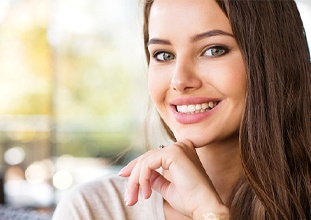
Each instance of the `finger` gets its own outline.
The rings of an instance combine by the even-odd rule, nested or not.
[[[150,184],[153,189],[161,194],[164,198],[165,200],[166,196],[165,197],[167,190],[171,183],[170,181],[169,181],[158,172],[156,171],[152,171],[150,179]]]
[[[162,151],[164,150],[154,150],[148,152],[140,157],[136,163],[136,164],[132,171],[128,181],[128,188],[127,188],[130,193],[134,189],[130,188],[136,184],[137,184],[141,190],[143,197],[146,199],[150,197],[152,193],[152,189],[150,183],[150,181],[151,173],[162,166],[163,159],[165,156],[165,152]],[[136,197],[133,197],[133,201],[136,201]]]
[[[151,172],[156,172],[146,164],[142,164],[142,167],[140,173],[139,180],[140,188],[142,192],[143,197],[146,199],[150,198],[152,191],[150,183]]]
[[[127,165],[120,170],[118,174],[119,176],[126,177],[130,176],[133,169],[137,163],[139,159],[139,157],[133,160]]]
[[[148,171],[144,170],[144,172],[142,172],[142,167],[144,167],[145,162],[148,157],[148,155],[154,154],[154,151],[149,151],[144,154],[133,161],[129,163],[130,164],[121,171],[124,172],[124,176],[127,175],[129,176],[127,188],[127,193],[125,197],[127,201],[127,204],[131,206],[136,204],[138,200],[138,196],[140,185],[141,185],[140,178],[141,175],[145,175],[148,176]],[[148,183],[143,182],[143,189],[148,189],[148,184]],[[146,191],[148,195],[148,190],[146,190]]]
[[[141,181],[140,187],[142,191],[142,193],[145,199],[151,198],[150,197],[152,193],[152,188],[159,192],[161,191],[162,193],[164,186],[164,180],[168,185],[169,183],[160,173],[155,170],[151,170],[150,173],[150,177],[145,179]],[[142,183],[145,182],[144,184]]]
[[[127,206],[132,206],[136,204],[138,200],[139,186],[139,184],[135,183],[132,182],[128,187],[127,191],[126,189],[125,201]]]
[[[163,166],[164,160],[165,162],[165,157],[167,153],[163,150],[159,150],[154,153],[149,155],[140,161],[141,163],[141,167],[139,177],[139,182],[140,188],[145,199],[149,198],[151,195],[152,191],[152,187],[151,183],[153,183],[155,177],[161,176],[162,177],[161,181],[166,179],[159,173],[156,170]]]
[[[141,159],[137,159],[134,164],[133,168],[129,168],[125,167],[125,170],[122,170],[125,174],[129,173],[128,178],[129,176],[128,180],[125,198],[126,204],[126,205],[131,206],[136,204],[138,200],[139,186],[140,188],[139,181],[139,172],[141,165],[139,162]],[[131,166],[133,161],[132,162],[127,166]]]
[[[153,170],[161,167],[161,155],[158,150],[156,150],[144,155],[144,157],[140,158],[136,166],[132,172],[131,177],[133,176],[133,177],[137,176],[140,189],[144,198],[147,199],[151,196],[152,192],[152,190],[150,184],[150,179],[151,173]]]
[[[151,171],[147,164],[144,161],[141,166],[140,172],[139,175],[139,181],[140,187],[142,194],[145,199],[149,198],[151,195],[151,188],[149,179],[151,174]]]

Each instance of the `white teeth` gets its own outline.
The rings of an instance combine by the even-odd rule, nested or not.
[[[188,109],[186,105],[182,105],[184,106],[177,106],[177,110],[180,112],[187,112],[187,108]]]
[[[195,112],[196,108],[196,105],[189,105],[187,108],[187,112]]]
[[[218,103],[219,102],[207,102],[209,103],[205,103],[193,105],[177,105],[177,111],[182,113],[191,114],[203,112],[210,110],[215,107]]]
[[[208,103],[203,103],[201,109],[203,109],[204,110],[208,108]]]

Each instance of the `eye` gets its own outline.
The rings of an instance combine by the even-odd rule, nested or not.
[[[169,52],[157,52],[153,57],[158,61],[162,62],[163,61],[169,61],[175,59],[175,55]]]
[[[228,51],[228,49],[224,47],[220,46],[213,46],[215,47],[208,48],[203,54],[204,56],[217,57],[221,56],[227,53]]]

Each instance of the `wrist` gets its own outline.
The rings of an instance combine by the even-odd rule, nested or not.
[[[229,214],[227,213],[219,213],[211,212],[207,212],[202,214],[193,220],[229,220]]]
[[[205,211],[201,210],[200,211],[198,210],[195,214],[194,212],[193,219],[196,220],[229,220],[229,210],[226,206],[222,206],[216,209],[213,209],[213,211],[204,209],[206,210]]]

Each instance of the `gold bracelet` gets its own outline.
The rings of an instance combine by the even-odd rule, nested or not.
[[[202,214],[198,219],[195,220],[229,220],[229,215],[224,213],[219,213],[209,212],[207,213]]]

